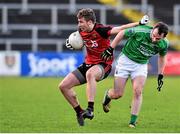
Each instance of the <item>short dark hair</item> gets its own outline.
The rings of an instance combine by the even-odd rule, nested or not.
[[[166,23],[162,22],[157,22],[159,23],[156,23],[153,29],[157,28],[158,29],[158,33],[160,36],[163,32],[164,34],[164,36],[165,38],[168,33],[168,25]]]
[[[96,21],[96,16],[94,11],[92,10],[94,9],[88,8],[84,8],[80,10],[79,11],[77,14],[77,18],[80,18],[84,17],[86,21],[87,21],[91,20],[94,24]]]

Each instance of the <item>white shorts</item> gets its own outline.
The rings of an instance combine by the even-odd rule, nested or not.
[[[114,76],[118,77],[127,78],[130,76],[132,80],[133,79],[138,76],[143,76],[147,77],[147,64],[140,64],[135,62],[131,60],[126,56],[123,54],[121,54],[118,58],[116,62],[115,72]]]

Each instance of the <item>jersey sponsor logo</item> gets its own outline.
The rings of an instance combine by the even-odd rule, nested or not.
[[[145,47],[141,45],[137,48],[139,51],[140,52],[144,55],[150,57],[151,57],[156,54],[156,53],[148,48]]]
[[[98,43],[96,41],[90,40],[85,40],[84,43],[87,47],[93,48],[97,48],[98,47]]]
[[[142,44],[148,46],[157,48],[157,44],[147,42],[143,41],[142,40]]]

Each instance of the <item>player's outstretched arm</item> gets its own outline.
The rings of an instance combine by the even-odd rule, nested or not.
[[[114,49],[119,43],[123,38],[124,36],[124,32],[126,31],[122,30],[115,36],[115,37],[112,42],[111,45],[112,48]]]
[[[134,27],[138,25],[145,25],[149,23],[149,19],[148,15],[144,15],[139,22],[130,23],[120,26],[112,28],[111,33],[112,34],[116,34],[120,32],[120,31],[125,29],[128,28]]]
[[[158,76],[157,80],[158,84],[157,90],[160,91],[161,91],[161,89],[163,85],[163,74],[165,66],[166,59],[165,56],[160,56],[159,54],[158,61]]]
[[[118,43],[123,39],[124,35],[124,30],[123,30],[119,32],[114,39],[111,44],[111,46],[110,46],[105,50],[101,53],[101,58],[105,61],[109,61],[107,60],[112,59],[113,53],[114,48],[118,45],[116,44],[120,44]]]
[[[158,74],[163,74],[166,62],[166,56],[163,56],[159,55],[158,60]]]

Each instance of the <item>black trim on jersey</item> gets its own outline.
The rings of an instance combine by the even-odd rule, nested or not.
[[[95,24],[98,25],[95,29],[95,31],[101,35],[102,37],[107,39],[109,37],[108,32],[108,31],[112,29],[112,27],[110,26],[105,26],[101,24]]]

